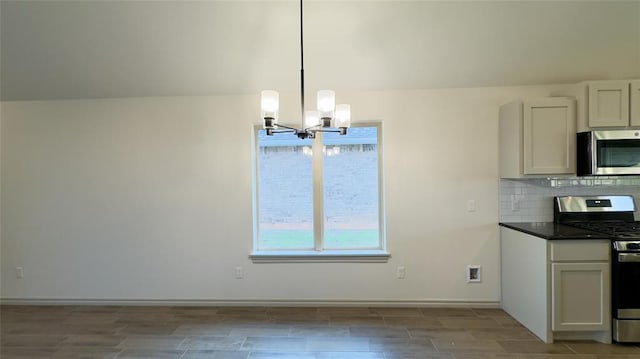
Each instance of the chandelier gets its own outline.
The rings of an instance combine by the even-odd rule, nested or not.
[[[294,133],[300,139],[315,138],[317,132],[335,132],[345,136],[350,125],[350,105],[346,104],[335,104],[335,92],[331,90],[320,90],[317,94],[317,110],[311,111],[305,111],[304,96],[304,62],[303,39],[303,7],[302,0],[300,0],[300,57],[301,61],[300,76],[300,102],[302,122],[301,128],[297,128],[284,125],[278,123],[279,107],[279,95],[277,91],[267,90],[261,92],[261,109],[263,121],[263,125],[267,135],[271,136],[275,133]]]

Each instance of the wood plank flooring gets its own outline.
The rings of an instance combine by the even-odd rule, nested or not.
[[[176,358],[189,359],[202,358],[225,359],[415,359],[419,358],[460,359],[516,358],[527,359],[640,359],[640,345],[601,344],[593,342],[564,342],[544,344],[502,310],[495,309],[439,308],[346,308],[324,307],[313,308],[253,307],[62,306],[0,306],[0,357],[4,359],[23,358]]]

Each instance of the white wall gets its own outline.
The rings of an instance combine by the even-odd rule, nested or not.
[[[497,122],[499,105],[514,99],[545,96],[551,87],[518,87],[376,92],[340,94],[340,100],[351,103],[355,120],[382,119],[388,248],[393,256],[388,263],[252,264],[248,258],[252,241],[251,126],[259,119],[258,96],[177,97],[27,102],[4,102],[1,107],[2,215],[2,296],[3,300],[46,299],[243,301],[334,301],[499,302],[499,181],[497,175]],[[466,264],[483,265],[483,283],[464,283]],[[297,98],[294,94],[280,98],[285,107],[282,118],[295,118]],[[406,280],[395,279],[396,266],[406,266]],[[245,279],[234,279],[236,265],[244,267]],[[477,212],[467,212],[467,199],[477,201]],[[14,268],[24,266],[24,279],[16,279]]]

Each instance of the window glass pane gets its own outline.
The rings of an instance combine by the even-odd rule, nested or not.
[[[380,248],[379,203],[378,154],[377,127],[355,127],[349,129],[347,135],[341,136],[335,133],[323,133],[324,161],[323,167],[324,217],[324,245],[326,249],[339,248]]]
[[[311,140],[299,140],[294,134],[276,134],[268,137],[263,129],[258,132],[258,235],[259,249],[314,249],[313,230],[313,204],[312,171]]]

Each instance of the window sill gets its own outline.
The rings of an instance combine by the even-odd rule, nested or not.
[[[388,252],[381,250],[361,250],[357,251],[339,250],[333,251],[270,251],[252,252],[249,256],[253,263],[386,263],[391,256]]]

